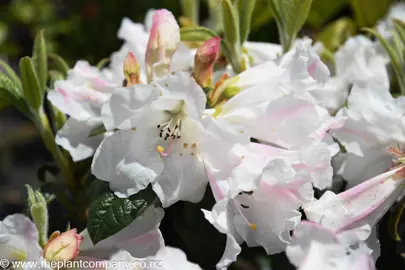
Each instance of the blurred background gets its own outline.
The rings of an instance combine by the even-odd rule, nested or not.
[[[60,55],[72,66],[78,59],[84,59],[95,65],[100,61],[119,49],[122,43],[116,36],[123,17],[127,17],[136,22],[143,22],[146,12],[150,9],[167,8],[179,19],[182,14],[180,0],[13,0],[0,0],[0,58],[6,61],[17,71],[18,62],[21,57],[31,55],[34,36],[39,29],[44,29],[48,43],[48,49]],[[12,213],[25,211],[25,189],[24,184],[28,183],[35,187],[39,186],[38,170],[42,164],[52,160],[32,124],[13,108],[9,107],[0,110],[0,193],[0,220]],[[366,26],[374,26],[376,22],[384,17],[393,1],[387,0],[314,0],[308,20],[301,34],[312,37],[315,41],[322,41],[330,52],[334,52],[348,37],[359,33],[360,28]],[[257,41],[278,43],[277,27],[267,6],[267,0],[258,0],[252,23],[251,41]],[[405,251],[400,243],[393,241],[386,230],[389,219],[389,212],[380,223],[380,236],[382,247],[382,255],[378,262],[378,269],[405,269],[404,259],[398,254]],[[204,22],[209,16],[217,0],[201,0],[200,22]],[[294,269],[286,263],[285,256],[274,256],[273,269]],[[263,254],[263,250],[252,249],[241,255],[248,257],[252,254]],[[252,266],[244,269],[257,269]]]

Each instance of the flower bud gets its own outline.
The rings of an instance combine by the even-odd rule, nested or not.
[[[130,86],[135,85],[141,83],[140,78],[140,66],[136,58],[132,52],[129,52],[124,62],[124,67],[125,83],[126,81],[125,86]]]
[[[195,56],[194,77],[197,82],[200,86],[204,88],[208,87],[212,87],[212,77],[213,73],[214,65],[218,58],[220,49],[221,39],[220,37],[215,37],[210,39],[200,46],[197,51]]]
[[[77,256],[79,252],[79,248],[80,244],[83,239],[81,235],[77,234],[77,229],[73,229],[56,236],[57,234],[56,232],[55,237],[51,237],[51,240],[48,242],[43,251],[43,256],[46,260],[51,261],[68,261],[73,259]]]
[[[155,72],[155,65],[158,64],[159,72],[160,73],[168,72],[170,63],[173,55],[180,41],[180,29],[173,14],[166,9],[156,10],[152,19],[152,25],[146,53],[146,66],[148,79],[149,83],[152,79]]]

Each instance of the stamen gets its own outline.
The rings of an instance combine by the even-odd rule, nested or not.
[[[172,138],[170,141],[169,147],[167,152],[163,152],[165,151],[165,148],[162,146],[161,145],[157,146],[156,151],[161,154],[160,155],[165,157],[169,155],[172,149],[174,141]]]
[[[255,230],[256,230],[257,226],[256,224],[252,223],[250,223],[242,212],[242,211],[239,206],[237,202],[236,203],[236,199],[232,199],[234,203],[236,208],[237,208],[239,213],[242,218],[250,228],[250,229]]]
[[[166,141],[169,137],[173,139],[180,138],[181,138],[181,133],[180,135],[181,129],[181,122],[182,118],[181,115],[175,115],[166,122],[157,126],[160,130],[160,135],[158,135]]]

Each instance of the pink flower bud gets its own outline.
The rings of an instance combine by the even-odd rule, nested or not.
[[[73,229],[59,235],[56,237],[52,237],[45,247],[43,251],[43,256],[46,260],[51,261],[68,261],[73,259],[77,256],[79,252],[79,248],[80,244],[83,239],[81,235],[77,234],[77,229]]]
[[[129,52],[124,62],[124,73],[126,82],[125,86],[130,86],[135,85],[141,83],[140,78],[140,66],[136,58],[132,52]]]
[[[148,78],[148,82],[152,80],[154,71],[154,65],[160,64],[160,68],[164,67],[164,69],[168,71],[171,60],[174,53],[180,41],[180,29],[177,23],[175,18],[171,12],[165,9],[155,11],[152,20],[152,25],[150,33],[149,41],[147,46],[146,57],[146,65]]]
[[[214,65],[218,58],[220,49],[221,39],[220,37],[215,37],[210,39],[200,46],[197,51],[195,57],[194,77],[201,87],[212,87],[212,77],[213,73]]]

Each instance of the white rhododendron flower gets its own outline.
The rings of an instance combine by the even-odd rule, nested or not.
[[[369,254],[369,250],[364,246],[354,250],[341,243],[332,231],[317,224],[305,221],[303,221],[298,225],[294,231],[291,243],[287,246],[286,251],[287,256],[292,263],[300,270],[374,270],[375,268],[373,260]]]
[[[2,259],[21,261],[40,261],[42,254],[42,249],[38,243],[39,238],[38,231],[35,224],[27,217],[21,214],[13,214],[15,215],[8,216],[2,221],[0,223],[0,253]]]
[[[110,181],[110,186],[118,196],[129,196],[145,188],[150,182],[165,208],[179,200],[188,200],[194,202],[199,202],[204,194],[207,180],[202,161],[210,158],[210,151],[221,159],[226,160],[227,149],[234,144],[219,130],[205,128],[201,120],[205,108],[206,98],[202,89],[188,73],[180,72],[155,81],[148,85],[140,85],[114,94],[107,106],[113,115],[118,115],[120,119],[106,118],[107,126],[120,128],[121,130],[106,138],[96,152],[92,166],[92,171],[100,180]]]
[[[294,169],[294,161],[300,162],[294,159],[295,153],[288,154],[280,153],[279,149],[261,145],[255,144],[246,149],[234,150],[243,155],[243,162],[236,167],[230,177],[222,180],[212,179],[210,183],[217,201],[212,211],[203,210],[206,219],[211,223],[222,233],[227,234],[227,246],[223,257],[216,267],[224,270],[231,262],[235,260],[240,251],[239,244],[245,242],[250,246],[263,246],[268,254],[275,254],[283,251],[287,243],[291,240],[289,231],[294,229],[301,219],[301,213],[296,210],[302,205],[313,200],[313,191],[310,174],[304,170]],[[208,167],[209,174],[215,177],[215,172],[211,173]],[[269,148],[263,150],[262,147]]]
[[[201,268],[196,264],[188,261],[186,256],[182,250],[176,248],[170,247],[164,247],[157,252],[156,255],[145,258],[134,258],[131,254],[124,250],[120,251],[113,255],[110,259],[112,261],[121,262],[132,263],[128,269],[153,270],[163,269],[164,270],[172,270],[176,269],[187,270],[201,270]],[[107,267],[106,270],[119,270],[123,269],[121,265],[117,267]]]
[[[323,226],[333,231],[341,243],[352,245],[365,240],[370,236],[372,229],[394,203],[403,197],[405,188],[404,179],[404,165],[391,170],[375,177],[339,194],[335,194],[327,190],[319,200],[305,204],[303,208],[308,220],[319,223]]]
[[[405,109],[402,97],[394,99],[389,92],[389,81],[384,62],[381,57],[376,57],[370,62],[372,73],[364,80],[355,82],[348,100],[348,108],[341,109],[338,114],[346,118],[345,124],[340,128],[331,131],[332,135],[344,146],[347,152],[343,154],[343,159],[341,162],[340,174],[348,181],[348,187],[351,187],[369,178],[382,173],[392,165],[391,156],[387,151],[387,147],[395,146],[399,143],[405,143],[405,123],[404,119]]]

